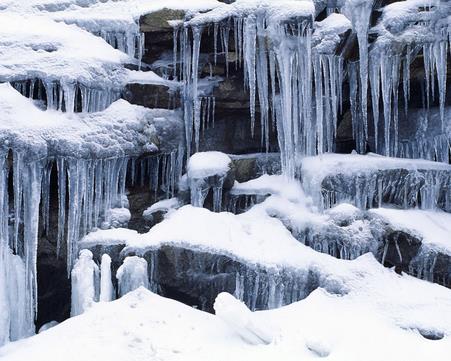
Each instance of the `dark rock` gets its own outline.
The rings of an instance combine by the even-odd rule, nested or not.
[[[166,8],[162,9],[162,10],[141,16],[139,22],[140,27],[140,31],[144,33],[157,33],[172,32],[173,27],[169,23],[169,21],[182,20],[185,18],[185,11],[180,10],[176,10]]]
[[[131,83],[126,86],[123,92],[122,97],[132,104],[140,105],[149,108],[174,109],[180,107],[181,103],[179,91],[171,89],[164,85],[147,84]]]

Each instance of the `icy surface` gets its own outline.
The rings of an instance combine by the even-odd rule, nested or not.
[[[191,156],[187,165],[187,178],[191,194],[191,204],[197,207],[203,207],[205,201],[211,189],[213,190],[213,207],[214,211],[219,212],[222,208],[222,196],[224,181],[231,167],[232,160],[229,156],[223,153],[214,151],[208,152],[198,152]]]
[[[166,86],[173,91],[181,86],[181,84],[177,82],[168,80],[161,77],[152,71],[147,71],[145,72],[129,70],[128,73],[128,82],[131,83],[145,84],[162,85]]]

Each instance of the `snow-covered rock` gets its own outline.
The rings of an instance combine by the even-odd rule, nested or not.
[[[103,112],[74,114],[70,115],[55,111],[44,111],[40,109],[30,100],[24,97],[8,84],[0,84],[0,105],[3,109],[0,119],[1,138],[3,147],[21,152],[27,152],[27,157],[38,158],[49,156],[67,156],[79,158],[96,158],[119,157],[138,155],[146,153],[154,153],[181,139],[181,133],[176,133],[182,126],[179,114],[175,111],[161,109],[148,109],[143,107],[132,105],[123,100],[118,100]],[[164,138],[172,136],[169,142],[164,142]],[[159,136],[164,144],[160,147]]]

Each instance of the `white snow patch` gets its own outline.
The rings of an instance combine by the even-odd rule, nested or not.
[[[187,169],[187,174],[190,179],[203,179],[208,177],[217,175],[222,176],[226,175],[230,168],[232,162],[229,156],[223,153],[215,151],[211,151],[209,152],[198,152],[191,156],[188,162]]]
[[[158,359],[163,361],[176,360],[192,361],[197,360],[210,360],[213,354],[217,361],[236,360],[318,360],[318,354],[333,360],[359,361],[367,359],[370,352],[373,360],[399,360],[424,361],[425,357],[435,361],[448,361],[451,342],[449,335],[438,341],[425,340],[416,330],[405,329],[398,324],[404,312],[410,313],[411,319],[429,317],[432,323],[449,324],[450,306],[449,290],[410,278],[392,275],[388,284],[383,284],[387,270],[372,276],[380,282],[371,286],[385,286],[384,293],[375,298],[375,293],[364,294],[367,287],[358,294],[350,294],[339,297],[319,289],[304,300],[276,310],[251,313],[243,309],[236,313],[232,312],[229,319],[234,325],[223,321],[221,309],[217,316],[199,311],[175,301],[158,296],[142,288],[130,293],[115,302],[97,304],[83,315],[71,319],[41,334],[19,342],[12,343],[1,349],[0,354],[5,361],[22,361],[27,359],[53,361],[64,359],[70,361],[86,361],[95,359],[102,361],[145,360]],[[236,326],[241,324],[243,314],[254,322],[264,326],[264,331],[274,335],[271,343],[254,345],[248,343]],[[217,303],[226,308],[236,308],[238,302],[228,295],[220,295]],[[400,299],[391,299],[402,306],[392,308],[384,302],[380,303],[380,296],[393,293]],[[386,316],[401,309],[401,315]],[[254,331],[254,326],[246,329]]]

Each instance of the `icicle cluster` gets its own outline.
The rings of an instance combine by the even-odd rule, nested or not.
[[[134,31],[127,31],[123,32],[119,31],[107,31],[103,30],[94,34],[101,37],[114,48],[119,50],[127,54],[132,58],[136,58],[140,63],[142,58],[144,49],[144,39],[145,41],[144,33],[140,33],[138,29]]]
[[[451,195],[450,191],[451,181],[451,175],[449,171],[424,170],[400,170],[382,170],[367,174],[354,175],[338,174],[334,176],[327,177],[321,182],[320,189],[313,191],[312,196],[317,197],[321,194],[318,204],[322,204],[323,208],[328,208],[341,203],[350,203],[361,209],[380,207],[384,204],[394,204],[405,209],[418,207],[422,209],[435,209],[440,208],[446,211],[451,211]]]
[[[214,60],[220,53],[225,55],[227,71],[229,66],[229,41],[233,36],[236,67],[243,66],[246,87],[249,91],[250,102],[251,131],[253,135],[258,111],[262,130],[261,137],[262,146],[269,150],[269,132],[277,123],[283,168],[286,173],[293,175],[295,171],[296,155],[311,155],[333,150],[339,109],[342,97],[343,63],[341,58],[332,54],[312,53],[312,20],[307,17],[292,23],[270,22],[270,15],[264,12],[258,12],[234,18],[214,24]],[[185,122],[187,150],[190,155],[192,141],[197,152],[201,125],[205,120],[202,102],[198,92],[200,47],[203,30],[202,26],[196,24],[191,27],[187,25],[179,30],[175,29],[175,34],[181,32],[181,36],[175,36],[174,51],[181,49],[181,55],[176,54],[175,59],[182,59],[182,78],[185,85],[184,98]]]
[[[64,111],[71,113],[76,111],[87,112],[96,112],[104,110],[115,101],[119,99],[121,94],[121,90],[110,88],[99,89],[88,87],[82,84],[72,83],[66,82],[62,80],[56,81],[46,79],[42,80],[37,78],[24,81],[13,82],[13,86],[23,95],[27,97],[43,101],[45,102],[47,109]]]

